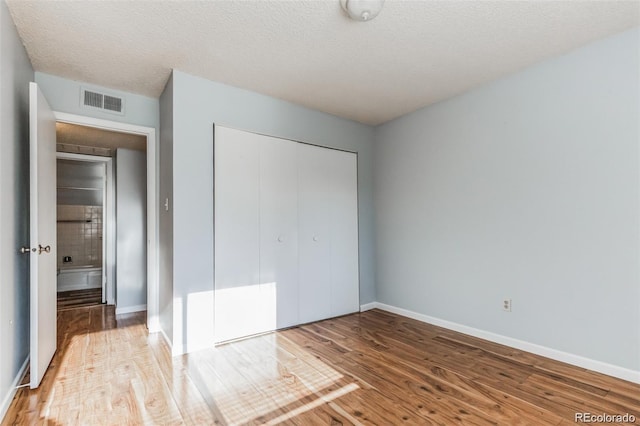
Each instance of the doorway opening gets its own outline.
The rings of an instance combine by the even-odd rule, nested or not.
[[[116,313],[127,313],[146,310],[146,168],[146,136],[124,133],[65,123],[56,123],[57,177],[57,281],[58,309],[98,305],[104,303],[116,306]]]
[[[57,222],[56,226],[57,240],[57,277],[56,282],[58,311],[71,308],[99,305],[106,302],[107,288],[112,286],[110,267],[112,263],[110,249],[114,242],[109,238],[109,231],[114,224],[113,219],[107,220],[107,215],[112,203],[112,196],[107,200],[107,184],[106,165],[112,163],[111,157],[70,154],[61,150],[58,143],[56,168],[57,172]],[[65,137],[58,127],[57,138]],[[109,276],[110,286],[106,285]]]
[[[56,146],[58,166],[58,273],[59,306],[63,309],[73,303],[77,305],[101,304],[116,305],[115,314],[147,311],[147,325],[150,332],[157,331],[156,232],[155,183],[156,168],[155,129],[56,112]],[[63,228],[73,231],[66,235]],[[63,294],[64,290],[75,292]]]

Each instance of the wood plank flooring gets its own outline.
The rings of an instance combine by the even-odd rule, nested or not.
[[[100,305],[102,302],[102,288],[96,288],[94,289],[76,290],[61,292],[57,292],[57,308],[58,310],[89,306]]]
[[[575,413],[610,414],[633,414],[640,425],[640,385],[635,384],[378,310],[369,311],[267,334],[172,358],[164,341],[156,335],[146,334],[143,313],[115,317],[112,307],[100,306],[59,312],[58,352],[39,390],[20,389],[2,424],[219,424],[366,425],[494,424],[561,425],[574,424]]]

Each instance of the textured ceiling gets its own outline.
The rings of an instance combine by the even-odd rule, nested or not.
[[[172,68],[213,80],[248,89],[368,124],[378,124],[465,91],[542,60],[640,24],[640,3],[621,1],[415,1],[387,0],[380,15],[371,22],[355,22],[346,17],[337,0],[301,1],[45,1],[7,0],[8,5],[35,69],[68,78],[155,97],[159,96]]]
[[[58,151],[65,152],[112,156],[117,148],[124,148],[142,151],[146,151],[146,136],[109,131],[101,129],[59,122],[56,125],[56,140]],[[92,148],[98,148],[93,151]]]

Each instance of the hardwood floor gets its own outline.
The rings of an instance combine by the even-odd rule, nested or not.
[[[2,425],[24,425],[45,424],[49,425],[100,424],[118,425],[149,424],[209,424],[214,421],[206,404],[185,373],[184,362],[180,357],[172,361],[167,347],[157,334],[147,335],[145,323],[146,312],[115,316],[113,306],[100,305],[93,307],[58,311],[58,349],[40,387],[35,390],[20,387]]]
[[[100,306],[59,312],[59,350],[39,390],[21,388],[2,424],[283,424],[306,425],[374,424],[381,425],[412,424],[502,424],[563,425],[574,424],[575,413],[587,412],[595,415],[631,413],[640,423],[640,385],[627,382],[378,310],[369,311],[267,334],[173,358],[163,340],[156,335],[147,335],[142,313],[115,317],[112,307]]]
[[[57,309],[60,310],[81,307],[100,305],[102,302],[102,288],[94,288],[96,289],[77,290],[61,292],[57,292]]]

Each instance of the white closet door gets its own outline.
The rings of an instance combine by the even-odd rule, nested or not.
[[[357,166],[355,154],[333,150],[216,126],[215,135],[215,317],[216,341],[224,341],[358,311],[359,306],[358,287]]]
[[[259,273],[259,228],[260,136],[254,134],[216,126],[214,143],[215,215],[215,339],[219,342],[262,332],[273,328],[275,324],[269,323],[270,313],[266,307],[270,300],[264,300]]]
[[[331,316],[331,247],[332,225],[331,202],[333,187],[330,175],[331,169],[332,151],[328,149],[298,143],[298,162],[299,184],[298,190],[299,254],[299,314],[300,324],[327,318]]]
[[[356,154],[333,150],[331,154],[331,164],[329,177],[332,188],[330,204],[331,228],[331,316],[337,316],[359,311],[359,278],[358,253],[357,158]]]
[[[295,142],[265,136],[260,144],[260,281],[265,293],[265,300],[271,301],[270,324],[275,319],[275,328],[289,327],[298,324],[298,238],[297,189],[298,185],[297,146]]]

